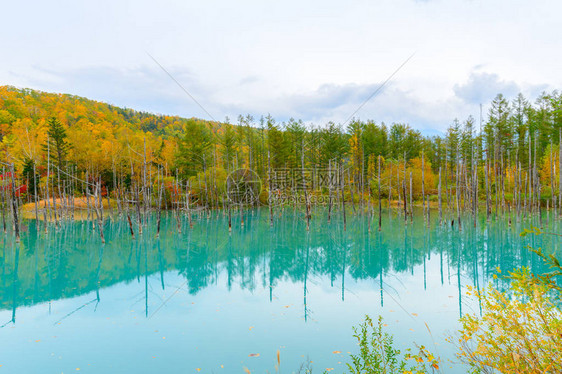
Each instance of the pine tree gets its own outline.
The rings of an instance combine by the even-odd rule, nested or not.
[[[193,119],[187,121],[184,130],[184,136],[180,140],[178,146],[177,165],[185,176],[196,176],[198,172],[206,169],[208,164],[212,163],[211,151],[211,133],[205,124],[199,123]]]
[[[517,150],[516,157],[523,165],[527,164],[529,155],[528,154],[527,140],[528,120],[529,104],[523,95],[519,93],[516,99],[513,100],[512,105],[512,111],[509,119],[516,135]]]
[[[346,136],[341,127],[330,121],[327,126],[321,130],[322,145],[321,150],[322,164],[326,167],[331,159],[337,165],[343,160],[347,153],[349,148],[349,144],[346,138]]]
[[[48,125],[49,127],[47,132],[48,136],[47,141],[43,146],[44,151],[50,153],[51,157],[54,156],[56,160],[59,170],[63,170],[64,163],[69,150],[73,147],[67,140],[67,136],[66,131],[61,122],[54,117],[50,117],[48,121]]]
[[[230,124],[226,124],[220,140],[220,144],[222,148],[223,160],[224,168],[229,171],[233,171],[233,159],[235,158],[237,150],[236,149],[237,141],[235,132]]]
[[[35,183],[40,181],[40,176],[34,171],[35,161],[30,158],[26,158],[24,161],[22,174],[27,184],[27,188],[28,194],[34,194],[35,188]]]

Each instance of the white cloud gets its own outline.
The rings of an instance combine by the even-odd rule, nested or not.
[[[555,89],[547,84],[529,84],[524,82],[518,83],[501,79],[498,74],[480,71],[480,67],[476,67],[471,73],[467,81],[460,84],[455,84],[453,88],[455,95],[464,101],[471,104],[484,104],[489,103],[499,92],[508,98],[513,98],[519,93],[523,93],[529,97],[534,98],[543,91]]]
[[[463,84],[456,84],[453,89],[456,95],[460,98],[469,103],[477,104],[486,103],[493,99],[498,93],[503,93],[506,97],[514,96],[522,90],[514,81],[503,81],[497,74],[493,74],[482,72],[472,72],[467,82]]]

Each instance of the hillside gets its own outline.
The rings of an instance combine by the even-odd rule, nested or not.
[[[174,116],[159,115],[123,108],[77,96],[66,94],[49,93],[30,89],[20,89],[10,86],[0,86],[0,142],[1,160],[8,163],[15,162],[18,169],[22,168],[26,160],[33,160],[37,165],[46,159],[46,153],[42,146],[46,143],[48,127],[47,122],[52,116],[61,123],[66,132],[71,148],[67,156],[68,160],[81,169],[92,167],[100,171],[111,169],[113,164],[121,162],[131,148],[137,151],[144,150],[145,140],[149,156],[157,156],[164,163],[173,164],[177,141],[186,125],[195,124],[202,127],[214,125],[198,119],[187,119]]]
[[[49,117],[55,116],[65,125],[69,127],[88,127],[95,123],[101,126],[118,127],[126,127],[135,131],[151,132],[156,135],[174,135],[181,131],[187,120],[176,116],[159,115],[116,106],[78,96],[67,94],[49,93],[26,88],[20,89],[10,86],[0,86],[0,122],[2,126],[2,136],[9,130],[6,126],[18,120],[29,119],[37,124]]]

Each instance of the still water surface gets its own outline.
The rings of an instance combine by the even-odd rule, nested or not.
[[[131,240],[125,220],[108,221],[105,226],[106,244],[101,246],[97,232],[86,222],[65,223],[59,231],[38,232],[34,221],[24,222],[22,241],[17,246],[9,234],[0,236],[0,373],[157,373],[243,373],[245,367],[253,373],[275,372],[276,352],[280,351],[282,374],[296,371],[308,358],[315,374],[332,367],[334,372],[344,372],[349,353],[358,350],[351,330],[367,314],[375,319],[381,314],[400,348],[422,343],[447,360],[454,359],[454,349],[444,338],[457,329],[459,315],[479,312],[478,302],[465,297],[466,286],[482,287],[492,281],[498,288],[507,288],[507,281],[491,277],[497,267],[507,270],[526,265],[535,271],[545,270],[540,258],[526,250],[526,244],[557,250],[561,240],[552,236],[520,238],[519,233],[533,222],[516,223],[479,219],[475,229],[468,216],[461,232],[449,225],[439,226],[434,213],[429,228],[420,216],[405,227],[403,219],[387,212],[383,216],[383,232],[369,231],[367,218],[359,216],[348,217],[346,232],[337,216],[328,225],[325,212],[317,211],[308,234],[301,214],[289,212],[277,217],[271,229],[267,209],[247,212],[242,227],[238,216],[233,217],[233,231],[229,235],[227,218],[218,213],[195,221],[191,230],[184,221],[181,235],[174,216],[165,216],[159,240],[155,235],[155,224],[151,222],[140,239]],[[455,363],[444,363],[444,373],[465,373],[464,368]],[[555,222],[544,229],[559,230]]]

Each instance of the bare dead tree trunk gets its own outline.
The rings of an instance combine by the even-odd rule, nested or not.
[[[270,227],[273,227],[273,206],[272,189],[271,168],[271,167],[270,153],[268,149],[268,183],[269,187],[268,194],[269,218],[270,216]]]
[[[487,221],[489,221],[490,213],[490,198],[489,200],[490,192],[489,171],[489,163],[488,154],[486,157],[485,174],[486,194],[486,213]]]
[[[351,173],[348,170],[348,178],[350,185],[350,189],[349,187],[350,192],[351,204],[352,208],[352,212],[354,213],[356,212],[354,196],[353,189],[354,191],[353,181],[351,177]]]
[[[302,176],[304,193],[306,209],[306,217],[307,223],[306,230],[309,231],[310,227],[310,221],[311,215],[310,208],[310,204],[307,191],[306,179],[305,179],[304,158],[304,138],[302,141],[301,163]]]
[[[34,189],[34,197],[35,213],[35,217],[37,228],[39,227],[38,212],[38,196],[37,189],[36,170],[36,166],[34,161],[33,167],[33,171]]]
[[[99,209],[99,202],[102,201],[98,198],[101,193],[101,183],[99,180],[95,188],[94,201],[94,211],[96,215],[97,219],[99,232],[101,240],[102,243],[105,244],[105,241],[103,227],[103,220],[100,213]]]
[[[379,215],[378,226],[378,230],[381,231],[382,223],[382,210],[381,189],[381,157],[379,154],[378,159],[378,195]]]
[[[161,212],[162,202],[163,186],[163,182],[160,177],[160,170],[158,170],[158,184],[159,192],[158,203],[157,224],[157,237],[159,237],[161,222]]]
[[[332,173],[331,160],[329,160],[328,175],[329,185],[328,190],[329,188],[329,194],[328,213],[328,223],[332,222],[331,221],[332,201],[332,187],[333,189]]]
[[[179,174],[177,169],[176,171],[176,179],[175,183],[176,183],[174,194],[174,199],[176,200],[176,204],[175,211],[177,225],[178,233],[182,234],[181,233],[182,231],[181,228],[181,220],[179,212],[180,199],[179,195],[180,191],[177,178],[179,178]]]
[[[3,232],[6,233],[7,231],[6,217],[6,213],[8,202],[7,194],[7,190],[4,185],[1,191],[0,194],[2,198],[2,212],[3,228]],[[5,168],[3,166],[2,175],[6,175]]]
[[[554,188],[554,167],[553,162],[554,164],[553,153],[553,143],[551,139],[550,146],[550,172],[551,190],[552,206],[554,210],[556,203],[556,196]]]
[[[231,213],[231,207],[229,202],[228,204],[228,224],[229,234],[232,230],[232,226]]]
[[[423,209],[424,221],[426,218],[426,214],[425,195],[425,180],[424,165],[425,167],[424,160],[424,154],[422,151],[422,186],[421,184],[422,190],[422,205]]]
[[[390,175],[389,182],[389,190],[388,201],[389,215],[391,211],[392,192],[392,163],[390,166],[390,170],[389,177]]]
[[[522,181],[521,174],[522,170],[520,161],[519,160],[517,164],[518,172],[518,191],[517,212],[517,219],[518,223],[520,221],[521,213],[521,204],[523,188],[522,187]]]
[[[398,214],[400,214],[400,206],[402,205],[401,198],[401,191],[400,174],[400,169],[399,160],[398,163],[396,170],[397,184],[397,195],[398,199],[397,210]]]
[[[12,205],[14,224],[14,230],[16,239],[16,243],[20,243],[20,232],[18,214],[18,209],[16,196],[15,191],[15,182],[14,178],[15,170],[13,162],[11,165],[11,187],[12,201]]]
[[[413,180],[412,173],[411,170],[409,175],[410,183],[409,189],[410,201],[410,207],[409,212],[410,218],[410,222],[413,223],[413,215],[414,217],[413,208]]]
[[[562,217],[562,187],[561,189],[562,183],[562,129],[560,129],[559,132],[559,149],[558,170],[558,177],[559,175],[558,182],[558,211],[559,217]]]
[[[186,183],[186,204],[188,216],[188,220],[190,228],[193,228],[192,215],[191,209],[190,207],[190,203],[191,189],[189,179]]]
[[[407,223],[408,218],[407,207],[407,201],[406,190],[405,177],[402,182],[402,184],[404,203],[403,207],[404,209],[404,219],[406,225]]]
[[[345,179],[342,164],[340,161],[339,166],[340,170],[339,171],[341,177],[340,181],[341,185],[341,194],[342,206],[343,222],[343,226],[345,232],[346,230],[346,217],[345,200],[345,196],[344,192],[345,186]]]
[[[459,230],[461,232],[462,228],[460,216],[460,208],[459,201],[460,197],[459,184],[460,164],[459,160],[458,159],[458,148],[457,151],[457,160],[456,164],[457,168],[456,173],[456,202],[457,218]]]
[[[441,167],[439,167],[439,178],[438,191],[439,211],[439,223],[441,226],[443,218],[442,205],[442,188],[441,171]]]

